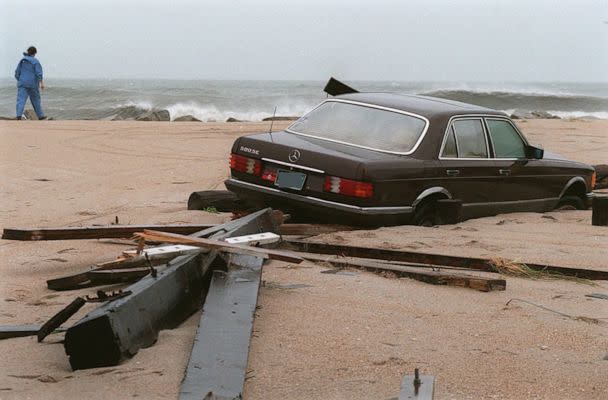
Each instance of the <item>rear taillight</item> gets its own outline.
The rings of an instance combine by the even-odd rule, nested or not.
[[[235,154],[234,153],[230,155],[230,168],[240,172],[256,175],[260,176],[262,169],[262,161],[254,159]]]
[[[272,168],[266,167],[263,171],[261,177],[264,180],[269,181],[273,183],[276,181],[277,174],[277,170]]]
[[[324,191],[333,193],[362,198],[368,198],[373,196],[373,184],[368,182],[362,182],[331,176],[326,176],[324,186]]]
[[[593,190],[595,188],[597,176],[597,174],[595,170],[592,174],[591,179],[591,190]]]

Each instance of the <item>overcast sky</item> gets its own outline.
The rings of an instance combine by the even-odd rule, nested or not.
[[[334,75],[347,80],[458,81],[608,81],[608,0],[412,0],[323,0],[289,0],[129,1],[96,1],[0,0],[0,77],[11,77],[22,52],[30,45],[36,45],[47,78],[117,78],[321,80]]]

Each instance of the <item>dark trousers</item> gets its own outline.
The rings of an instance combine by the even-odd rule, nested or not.
[[[18,118],[22,116],[24,111],[25,105],[29,96],[31,103],[34,108],[35,112],[39,119],[45,116],[41,104],[41,98],[40,93],[38,87],[27,87],[19,86],[17,92],[16,115]]]

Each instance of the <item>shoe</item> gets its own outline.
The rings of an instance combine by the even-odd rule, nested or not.
[[[22,120],[22,118],[23,117],[20,116],[16,117],[16,120]]]
[[[45,116],[40,118],[38,119],[40,120],[45,120],[49,117]]]

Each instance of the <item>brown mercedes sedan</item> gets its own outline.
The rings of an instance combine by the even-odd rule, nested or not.
[[[242,136],[235,141],[230,158],[231,178],[225,182],[226,187],[240,198],[255,205],[274,207],[309,219],[354,224],[387,225],[410,223],[427,225],[436,222],[437,201],[441,199],[459,199],[462,203],[462,217],[468,218],[520,211],[544,212],[562,206],[586,209],[595,177],[594,169],[588,165],[567,160],[530,145],[514,123],[502,112],[468,104],[430,97],[376,93],[355,93],[328,99],[283,131]]]

